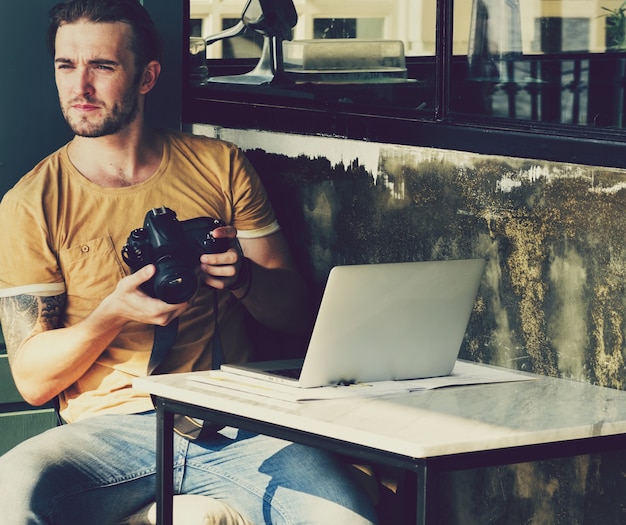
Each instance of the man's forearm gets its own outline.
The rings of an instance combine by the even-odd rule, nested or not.
[[[280,268],[272,269],[264,268],[250,261],[250,271],[249,282],[232,292],[238,299],[243,297],[242,301],[248,310],[255,319],[267,327],[292,334],[302,334],[309,328],[311,317],[310,306],[306,286],[296,270]]]
[[[18,309],[6,299],[1,300],[2,327],[16,327],[7,331],[12,334],[7,346],[13,375],[19,391],[28,402],[35,405],[43,404],[71,385],[83,375],[120,332],[129,321],[152,325],[165,325],[188,308],[188,303],[171,305],[148,296],[140,290],[140,286],[154,275],[154,265],[149,265],[120,280],[112,293],[103,299],[91,314],[70,327],[60,327],[60,313],[54,322],[46,315],[47,306],[53,298],[32,298],[38,306]],[[28,311],[29,319],[24,318],[24,311]]]
[[[34,333],[17,348],[11,357],[11,367],[16,386],[26,401],[36,406],[46,403],[80,378],[89,368],[120,331],[122,326],[98,324],[98,319],[89,318],[71,327],[53,329]]]

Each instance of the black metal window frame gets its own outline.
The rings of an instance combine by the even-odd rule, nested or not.
[[[187,123],[204,123],[228,127],[303,134],[325,135],[380,143],[430,147],[487,154],[568,162],[587,165],[626,168],[626,130],[609,128],[555,124],[533,121],[454,114],[450,103],[454,76],[455,58],[452,53],[453,15],[453,0],[437,0],[436,38],[436,57],[407,57],[407,68],[418,68],[427,61],[434,69],[435,79],[434,108],[427,112],[402,112],[376,107],[325,104],[319,101],[310,102],[278,87],[259,86],[254,88],[222,87],[191,87],[185,79],[182,91],[182,120]],[[211,62],[210,66],[215,74],[234,74],[248,71],[255,64],[255,60],[220,60]],[[189,6],[186,0],[183,21],[189,20]],[[183,78],[187,79],[186,60],[183,60]],[[188,37],[185,23],[184,40]]]

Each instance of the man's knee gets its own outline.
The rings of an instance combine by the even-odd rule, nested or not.
[[[0,515],[2,515],[2,522],[11,525],[21,523],[32,523],[29,517],[40,512],[33,507],[43,505],[45,497],[43,494],[36,495],[41,489],[45,477],[46,465],[50,464],[55,459],[53,455],[49,457],[35,454],[23,443],[17,446],[0,457]]]

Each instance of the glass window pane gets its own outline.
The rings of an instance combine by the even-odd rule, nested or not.
[[[454,49],[455,55],[451,99],[452,113],[480,115],[574,125],[622,127],[624,115],[624,75],[625,55],[624,36],[626,5],[622,0],[474,0],[470,1],[455,1],[455,8],[465,9],[471,4],[469,15],[465,20],[455,11]]]
[[[404,44],[406,56],[433,56],[435,52],[435,26],[436,0],[344,0],[340,2],[328,0],[293,0],[298,16],[298,21],[293,33],[294,39],[345,38],[380,39],[401,40]],[[242,12],[246,4],[246,0],[190,0],[190,36],[205,38],[218,33],[240,20]],[[207,50],[208,58],[222,58],[222,46],[213,44]]]
[[[291,0],[251,0],[250,4],[245,0],[190,0],[190,44],[192,85],[215,90],[223,89],[226,81],[243,85],[250,91],[259,78],[261,83],[274,73],[267,65],[276,66],[281,71],[280,96],[284,101],[292,91],[295,99],[302,99],[302,94],[326,104],[352,105],[352,110],[358,106],[369,111],[380,107],[434,113],[435,73],[435,34],[436,0],[293,0],[293,6],[297,13],[297,23],[289,29],[290,36],[279,46],[283,56],[278,55],[271,36],[248,22],[251,17],[243,14],[252,4],[255,16],[262,9],[289,9]],[[245,79],[232,73],[244,67],[231,59],[257,60]],[[263,92],[271,97],[271,89]]]

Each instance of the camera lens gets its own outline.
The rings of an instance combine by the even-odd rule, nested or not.
[[[197,288],[197,277],[193,270],[185,266],[182,261],[175,259],[170,258],[156,262],[156,274],[153,279],[154,296],[170,304],[178,304],[188,301],[193,295]]]

